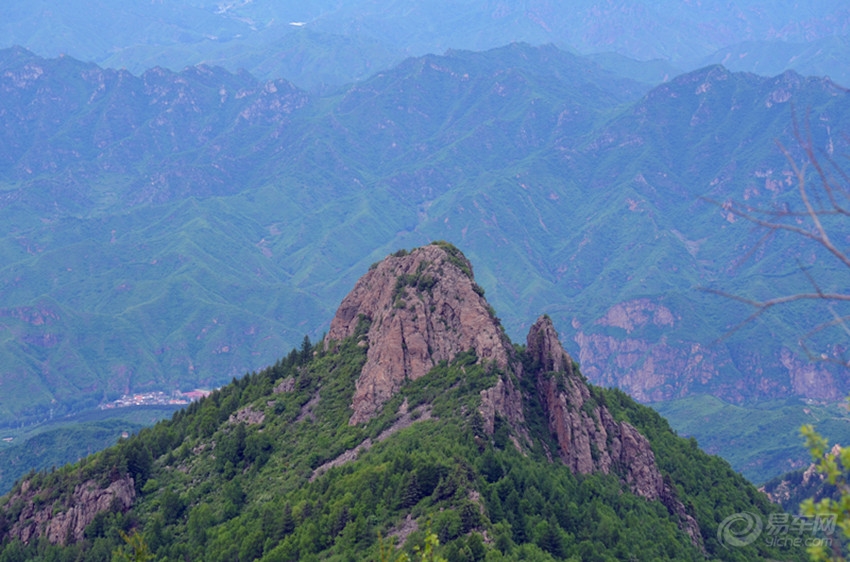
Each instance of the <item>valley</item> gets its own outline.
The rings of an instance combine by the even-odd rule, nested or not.
[[[161,420],[170,418],[180,406],[149,405],[117,409],[88,411],[80,414],[48,420],[41,423],[16,428],[8,427],[0,431],[0,493],[6,494],[19,479],[34,471],[54,471],[65,464],[77,462],[84,457],[95,453],[133,435],[143,428],[150,426]]]

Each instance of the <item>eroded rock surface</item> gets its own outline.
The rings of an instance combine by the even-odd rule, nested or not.
[[[479,412],[483,419],[485,432],[491,436],[494,432],[496,415],[500,416],[506,419],[514,429],[523,434],[525,433],[524,425],[525,421],[522,395],[509,378],[500,377],[496,385],[488,389],[481,391],[481,401]]]
[[[527,375],[535,376],[538,395],[549,423],[550,430],[557,440],[559,457],[574,473],[585,474],[600,472],[607,474],[612,471],[618,474],[635,494],[651,500],[660,500],[679,520],[682,527],[696,544],[702,546],[698,524],[677,498],[671,486],[664,481],[649,442],[637,429],[625,422],[617,422],[605,405],[598,402],[585,382],[573,369],[572,360],[563,348],[550,319],[542,315],[531,328],[527,337],[527,352],[531,356],[534,372]]]
[[[512,354],[511,346],[474,281],[470,262],[453,247],[433,244],[414,250],[409,254],[389,257],[378,264],[360,279],[339,307],[325,340],[327,345],[353,335],[364,322],[370,325],[366,334],[368,345],[367,359],[357,383],[352,403],[353,413],[349,423],[356,424],[370,420],[407,380],[414,380],[424,375],[440,361],[453,359],[457,353],[472,349],[481,361],[494,361],[500,368],[507,368]]]
[[[126,476],[103,487],[95,481],[90,480],[77,485],[70,497],[64,500],[58,498],[54,501],[44,502],[43,497],[49,490],[33,489],[25,481],[18,493],[11,496],[8,505],[22,501],[24,505],[17,520],[12,522],[8,536],[26,543],[44,536],[50,543],[63,545],[83,540],[85,529],[94,519],[97,514],[109,510],[125,512],[131,507],[136,497],[133,478]]]

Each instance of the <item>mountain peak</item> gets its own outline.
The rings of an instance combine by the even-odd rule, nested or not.
[[[513,347],[475,282],[470,263],[456,247],[441,241],[409,252],[401,250],[371,267],[341,304],[322,349],[306,345],[267,369],[235,381],[165,421],[72,468],[30,476],[0,501],[0,547],[28,553],[52,544],[87,553],[105,547],[124,548],[105,541],[132,522],[159,558],[228,559],[327,558],[332,550],[366,560],[381,547],[367,538],[386,528],[410,550],[417,539],[403,537],[434,515],[435,531],[447,541],[439,553],[454,561],[471,534],[504,533],[492,548],[520,548],[533,541],[559,559],[584,557],[583,552],[609,553],[629,548],[655,549],[649,557],[703,560],[723,547],[713,537],[719,521],[745,506],[767,516],[766,500],[723,463],[700,452],[693,443],[677,438],[659,416],[621,393],[589,386],[561,344],[550,317],[541,316],[530,329],[525,347]],[[614,529],[606,543],[586,539],[608,525]],[[251,543],[233,544],[233,537],[250,537]],[[552,541],[537,540],[548,526]],[[753,545],[749,559],[760,558]],[[217,520],[214,509],[229,515]]]
[[[440,362],[452,360],[458,353],[472,349],[480,361],[494,361],[499,368],[506,368],[512,361],[513,349],[483,295],[483,290],[475,283],[471,264],[457,248],[445,242],[436,242],[409,252],[402,250],[373,265],[344,299],[331,323],[325,342],[326,347],[358,333],[362,334],[364,345],[368,345],[367,359],[358,379],[352,405],[354,412],[350,420],[352,425],[368,421],[380,410],[381,406],[397,392],[405,381],[419,379]]]
[[[573,362],[562,346],[551,319],[543,314],[530,329],[525,352],[516,353],[474,279],[471,264],[457,248],[445,242],[436,242],[409,252],[402,250],[373,265],[341,303],[325,340],[325,349],[336,348],[336,343],[353,336],[360,337],[359,345],[368,345],[367,357],[356,382],[349,425],[357,425],[370,421],[407,381],[423,377],[441,361],[451,361],[458,353],[474,350],[479,362],[492,362],[501,372],[496,386],[482,391],[479,411],[485,433],[493,435],[497,418],[507,421],[514,431],[513,444],[520,451],[534,442],[525,421],[525,408],[540,406],[562,462],[576,474],[616,472],[637,496],[664,502],[694,543],[702,549],[697,522],[689,515],[671,487],[665,483],[647,438],[630,424],[616,419],[573,366]],[[513,381],[527,377],[531,392],[524,396]]]
[[[530,329],[527,338],[527,351],[536,367],[542,371],[568,372],[572,374],[572,360],[562,346],[551,319],[548,315],[542,315]]]

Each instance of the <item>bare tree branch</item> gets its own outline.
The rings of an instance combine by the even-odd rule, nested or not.
[[[737,264],[746,261],[777,232],[786,232],[815,243],[826,250],[850,271],[850,250],[839,246],[837,240],[844,245],[850,237],[850,229],[842,229],[840,237],[834,239],[829,229],[835,227],[834,220],[850,216],[850,175],[826,153],[815,149],[807,118],[804,135],[801,131],[795,116],[793,120],[794,137],[803,154],[803,160],[801,164],[781,141],[776,143],[790,168],[803,210],[794,210],[786,203],[781,208],[765,209],[733,201],[719,202],[703,198],[735,216],[748,221],[766,232]],[[725,338],[757,319],[767,311],[797,302],[820,301],[826,303],[831,320],[819,322],[801,337],[799,344],[810,359],[835,362],[850,367],[846,357],[837,358],[830,354],[813,352],[809,345],[814,337],[830,328],[840,328],[850,341],[850,315],[838,314],[834,305],[850,302],[850,292],[823,290],[810,270],[800,265],[800,269],[806,277],[813,290],[758,300],[707,287],[701,290],[746,304],[754,310],[746,319],[732,327],[721,339]],[[807,183],[812,176],[816,181]],[[826,169],[822,162],[829,164]]]

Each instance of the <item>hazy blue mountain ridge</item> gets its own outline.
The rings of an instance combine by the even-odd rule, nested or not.
[[[668,381],[686,393],[712,388],[710,392],[733,402],[786,392],[800,383],[755,380],[759,371],[746,356],[777,344],[792,347],[799,332],[790,326],[771,325],[771,336],[750,334],[742,341],[732,337],[724,344],[706,349],[699,342],[709,331],[719,335],[732,326],[729,315],[714,312],[728,305],[693,290],[697,286],[719,287],[728,292],[763,297],[794,289],[786,281],[768,280],[760,275],[774,274],[787,280],[798,268],[775,253],[744,260],[763,233],[754,228],[733,228],[729,215],[701,197],[723,202],[734,198],[764,208],[782,204],[795,205],[794,192],[782,188],[794,185],[787,175],[787,164],[774,143],[780,139],[798,159],[803,158],[794,138],[790,101],[803,121],[808,114],[815,147],[847,142],[832,131],[846,130],[846,91],[823,79],[803,78],[792,72],[768,79],[746,74],[734,74],[720,67],[711,67],[679,77],[659,87],[606,125],[586,147],[585,157],[597,164],[587,183],[595,192],[613,184],[621,187],[609,196],[636,216],[624,226],[613,216],[602,225],[583,231],[588,254],[603,255],[606,242],[619,235],[640,256],[655,255],[648,264],[644,259],[620,269],[620,276],[607,279],[611,291],[619,291],[616,302],[646,299],[649,286],[665,287],[654,305],[637,305],[637,311],[598,302],[603,308],[590,316],[608,327],[584,327],[581,361],[590,379],[621,386],[631,377],[635,382],[629,391],[648,400],[669,398],[672,389],[658,384],[655,395],[640,387],[640,377],[633,374],[654,357],[643,349],[637,361],[605,361],[593,368],[595,352],[609,350],[618,328],[627,330],[614,338],[629,342],[622,351],[633,354],[640,347],[641,333],[656,344],[655,362],[676,360],[666,350],[672,336],[691,342],[688,358],[679,357],[677,375]],[[780,237],[790,255],[808,255],[808,250],[796,240]],[[771,361],[773,372],[782,371],[780,353]],[[822,271],[824,281],[831,278],[828,257]],[[659,306],[670,309],[672,316],[661,318]],[[642,319],[641,308],[657,316]],[[581,287],[581,276],[571,282]],[[702,359],[718,353],[710,362]],[[597,244],[589,234],[597,233]]]
[[[816,145],[844,151],[848,104],[846,92],[827,81],[787,73],[771,79],[710,67],[678,77],[644,95],[645,87],[557,49],[517,44],[483,53],[460,51],[409,59],[390,70],[322,96],[308,94],[283,81],[265,82],[206,66],[175,73],[157,68],[138,78],[64,58],[46,61],[19,49],[1,52],[4,130],[2,176],[2,221],[10,226],[2,242],[2,412],[9,424],[92,406],[130,390],[214,386],[268,364],[307,333],[316,338],[327,326],[333,305],[370,264],[395,249],[443,238],[460,244],[477,265],[478,278],[512,335],[524,330],[541,310],[548,312],[590,380],[621,386],[642,400],[663,400],[705,391],[735,402],[794,396],[832,401],[848,392],[845,378],[821,365],[812,379],[796,352],[799,330],[792,320],[763,321],[718,344],[717,338],[748,312],[695,289],[706,285],[753,295],[806,286],[789,255],[812,256],[782,237],[746,261],[761,233],[731,221],[723,210],[699,197],[751,199],[768,206],[794,201],[775,138],[793,147],[791,106],[808,109]],[[825,284],[838,279],[826,269]]]
[[[406,58],[453,49],[485,50],[516,41],[538,45],[550,43],[582,53],[614,52],[636,60],[662,59],[693,70],[715,53],[745,41],[808,44],[850,34],[850,12],[842,2],[831,0],[812,5],[788,1],[749,0],[731,5],[721,2],[647,2],[643,0],[587,1],[559,4],[538,0],[517,4],[479,0],[458,5],[448,2],[272,2],[223,3],[211,0],[157,4],[134,0],[113,6],[83,0],[51,5],[13,0],[0,7],[0,48],[21,45],[50,58],[63,54],[111,67],[125,67],[137,75],[156,65],[176,70],[201,63],[223,66],[233,71],[243,68],[264,79],[284,77],[309,90],[363,79]],[[791,58],[776,73],[791,67],[807,73],[812,69],[806,61]],[[844,66],[841,58],[834,59],[824,73],[837,76]],[[776,59],[775,53],[764,52],[747,71]]]
[[[295,342],[328,314],[305,313],[314,297],[285,290],[281,284],[310,285],[319,266],[332,280],[350,259],[352,247],[314,255],[311,244],[357,244],[357,251],[379,252],[377,242],[414,227],[416,214],[407,211],[387,220],[373,221],[377,212],[391,218],[404,202],[392,194],[350,188],[374,182],[383,156],[370,147],[381,146],[356,119],[345,127],[357,89],[343,95],[337,109],[333,97],[307,112],[310,97],[280,81],[262,84],[250,78],[204,67],[188,69],[180,74],[155,68],[139,78],[64,58],[46,61],[18,49],[4,53],[6,120],[16,126],[7,128],[3,219],[11,226],[4,247],[8,257],[7,316],[14,350],[7,373],[49,371],[84,382],[89,377],[72,373],[109,373],[109,396],[156,380],[163,364],[197,380],[193,358],[201,350],[225,362],[197,366],[201,381],[236,376],[271,359],[250,359],[259,349],[248,349],[232,364],[239,332],[275,349],[287,332]],[[439,103],[432,118],[403,123],[417,139],[442,147],[451,127],[462,130],[494,108],[480,107],[478,116],[454,117]],[[60,403],[93,404],[86,397],[98,385],[73,383],[61,395]],[[479,94],[467,82],[459,82],[459,92],[467,97],[455,112],[463,116]],[[243,320],[227,322],[234,302],[256,311]],[[514,113],[516,107],[497,96],[498,111]],[[286,316],[302,325],[293,332],[278,323]],[[259,328],[252,315],[266,316],[275,327]],[[472,74],[477,89],[486,88],[488,79]],[[360,120],[373,118],[374,108],[359,109]],[[35,383],[54,388],[66,387],[57,380]],[[187,341],[177,334],[188,328],[195,335]],[[30,377],[16,377],[15,385],[29,385]],[[422,111],[415,100],[395,100]],[[190,301],[206,311],[188,313]],[[18,402],[16,417],[31,406]],[[363,231],[364,240],[352,239],[351,232]],[[426,78],[418,87],[434,88]],[[255,281],[269,289],[257,293]],[[306,117],[293,121],[293,111]]]
[[[764,75],[776,75],[792,67],[803,75],[826,76],[845,87],[850,86],[850,73],[841,61],[847,60],[850,49],[850,35],[824,37],[810,42],[756,41],[749,41],[728,46],[705,58],[703,64],[721,64],[734,71],[746,71]]]

